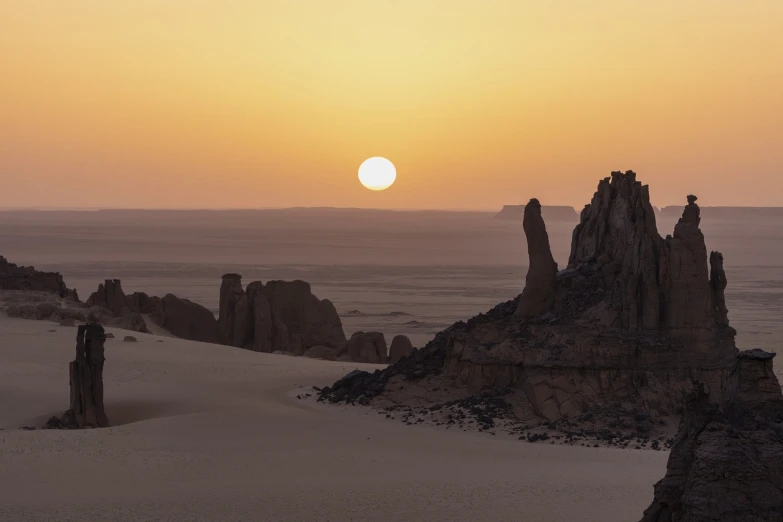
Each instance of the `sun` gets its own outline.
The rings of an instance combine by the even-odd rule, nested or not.
[[[361,183],[368,189],[378,191],[384,190],[390,187],[396,181],[396,170],[392,162],[385,158],[381,157],[371,157],[363,162],[360,166],[358,172],[358,176]]]

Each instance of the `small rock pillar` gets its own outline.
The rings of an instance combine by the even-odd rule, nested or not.
[[[49,421],[46,427],[79,429],[95,427],[109,427],[109,422],[104,407],[103,387],[104,347],[106,337],[103,326],[93,323],[79,326],[77,332],[76,359],[69,364],[70,386],[70,408],[61,419],[54,418]]]

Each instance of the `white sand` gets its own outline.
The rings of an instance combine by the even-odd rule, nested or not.
[[[120,342],[127,332],[112,329],[118,339],[108,341],[105,380],[106,411],[116,428],[82,431],[20,430],[21,425],[43,425],[49,416],[62,414],[68,403],[68,362],[73,358],[76,329],[56,327],[51,323],[1,317],[0,322],[0,486],[0,521],[352,521],[396,520],[503,521],[636,521],[652,497],[652,484],[663,476],[667,455],[663,452],[550,446],[400,423],[364,409],[333,407],[295,399],[300,387],[329,384],[358,365],[287,357],[140,334],[136,344]]]

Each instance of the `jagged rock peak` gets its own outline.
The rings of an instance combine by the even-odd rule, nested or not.
[[[529,264],[525,285],[516,312],[517,317],[530,318],[540,316],[550,310],[554,302],[557,271],[557,264],[552,255],[547,230],[541,212],[541,206],[538,200],[534,198],[525,206],[523,222],[523,226],[527,240]]]
[[[604,262],[626,262],[629,253],[634,247],[655,246],[661,241],[656,224],[655,213],[650,203],[648,186],[636,181],[636,173],[629,171],[625,173],[617,171],[611,173],[611,177],[601,180],[590,204],[586,205],[581,214],[579,223],[573,232],[571,252],[569,257],[568,268],[574,268],[584,262],[599,258]]]

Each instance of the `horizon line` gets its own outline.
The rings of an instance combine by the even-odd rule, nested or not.
[[[171,212],[214,212],[259,211],[310,210],[341,210],[364,211],[409,212],[445,212],[486,213],[498,213],[502,208],[509,207],[525,206],[525,203],[503,205],[499,208],[488,209],[466,208],[398,208],[349,207],[331,206],[306,206],[270,207],[191,207],[182,208],[170,207],[62,207],[56,206],[44,207],[6,207],[0,206],[0,212],[119,212],[123,211],[148,212],[162,211]],[[783,205],[779,206],[718,205],[700,205],[701,209],[710,208],[776,209],[783,208]],[[570,208],[579,213],[580,208],[570,205],[541,205],[545,208],[550,207]],[[660,210],[672,207],[684,207],[685,205],[674,204],[676,205],[652,206]]]

